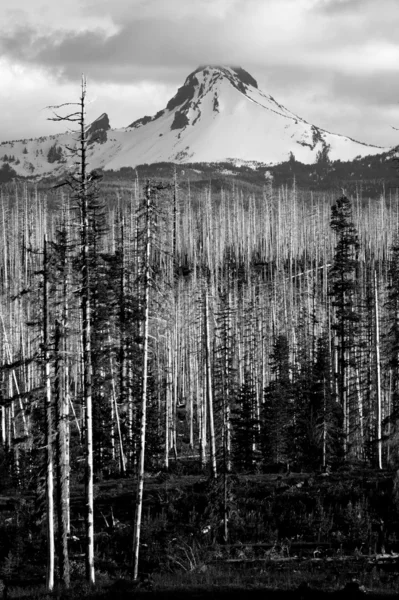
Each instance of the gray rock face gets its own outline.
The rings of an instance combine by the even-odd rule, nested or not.
[[[104,113],[99,117],[88,127],[87,134],[89,144],[94,142],[101,143],[105,143],[107,140],[107,131],[111,129],[108,114]]]

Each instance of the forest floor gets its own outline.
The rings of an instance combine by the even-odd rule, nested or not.
[[[142,577],[138,586],[131,581],[130,570],[135,487],[136,481],[129,477],[95,481],[95,559],[98,584],[95,591],[84,588],[84,487],[81,481],[71,481],[71,538],[70,542],[71,580],[78,584],[77,592],[72,590],[66,598],[132,598],[178,598],[183,597],[207,598],[242,597],[243,590],[255,599],[266,591],[277,599],[290,596],[307,598],[340,595],[347,585],[354,585],[352,595],[391,596],[399,593],[399,513],[395,490],[395,472],[345,468],[331,473],[240,473],[212,482],[205,474],[193,475],[158,473],[146,476],[140,562]],[[21,495],[14,490],[0,490],[0,565],[3,577],[24,579],[44,572],[45,530],[43,520],[39,526],[33,522],[37,515],[38,499],[33,492]],[[16,513],[25,540],[32,539],[32,532],[42,537],[32,558],[32,543],[17,549],[10,535],[10,522],[16,536]],[[9,589],[8,598],[43,598],[43,591],[14,587]],[[228,542],[223,539],[225,507],[228,513]],[[8,547],[2,548],[2,528],[8,536]],[[8,574],[3,571],[6,564],[10,566]]]

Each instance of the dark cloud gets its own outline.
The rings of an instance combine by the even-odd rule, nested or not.
[[[245,69],[252,65],[268,70],[275,79],[287,82],[299,81],[299,73],[307,82],[315,79],[315,73],[324,80],[330,76],[322,71],[324,56],[327,64],[332,64],[335,53],[339,52],[342,56],[347,51],[361,60],[362,46],[380,38],[387,39],[387,32],[399,29],[399,10],[389,12],[376,8],[380,3],[361,0],[368,12],[366,18],[362,10],[358,18],[344,19],[344,12],[355,15],[359,0],[347,0],[343,2],[322,2],[309,12],[309,36],[304,35],[290,45],[286,40],[269,41],[267,32],[259,28],[252,38],[245,29],[243,13],[235,12],[222,19],[215,18],[206,12],[200,17],[184,16],[173,19],[165,16],[151,17],[128,17],[115,33],[110,34],[103,29],[80,31],[52,31],[44,33],[27,26],[8,33],[0,34],[0,50],[5,57],[51,71],[61,81],[75,81],[83,71],[98,82],[117,83],[132,83],[145,80],[176,84],[199,64],[241,64]],[[392,6],[391,0],[386,0],[388,6]],[[256,22],[256,10],[253,17]]]
[[[75,80],[83,70],[90,72],[90,76],[98,81],[109,82],[122,82],[155,78],[167,81],[197,65],[198,57],[202,57],[202,61],[216,62],[220,60],[225,61],[232,54],[235,61],[239,52],[234,51],[234,40],[226,36],[222,37],[220,27],[217,23],[211,22],[189,29],[184,21],[178,21],[166,27],[164,21],[155,19],[134,21],[110,36],[103,30],[72,32],[57,31],[47,35],[39,35],[33,29],[26,27],[7,35],[0,35],[0,48],[3,55],[18,61],[49,69],[55,74],[69,80]],[[205,30],[213,39],[212,45],[205,35]]]
[[[329,16],[340,16],[342,15],[347,16],[365,9],[365,8],[372,3],[376,5],[375,0],[322,0],[314,6],[312,11]]]

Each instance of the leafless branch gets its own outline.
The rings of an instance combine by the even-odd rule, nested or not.
[[[81,104],[82,103],[73,102],[75,103],[70,102],[72,103],[65,103],[58,105],[51,105],[46,107],[46,109],[50,109],[52,110],[61,108],[65,106],[80,106]]]

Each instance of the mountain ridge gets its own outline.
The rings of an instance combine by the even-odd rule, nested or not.
[[[282,163],[290,157],[309,165],[319,160],[351,160],[358,156],[374,155],[389,150],[387,148],[366,144],[349,137],[333,133],[307,122],[260,89],[252,75],[239,66],[203,65],[190,73],[166,106],[154,115],[141,117],[124,128],[112,129],[106,112],[86,127],[89,143],[87,158],[91,169],[98,168],[106,170],[157,162],[200,162],[253,161],[271,165]],[[74,162],[66,149],[75,143],[76,137],[71,132],[40,138],[0,143],[0,166],[9,163],[18,175],[39,176],[60,173]]]

